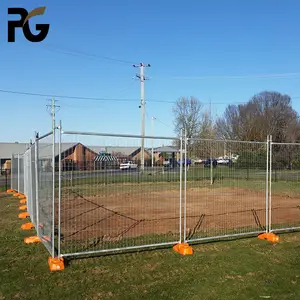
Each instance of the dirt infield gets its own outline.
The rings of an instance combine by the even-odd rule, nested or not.
[[[111,191],[107,190],[100,194],[86,196],[82,193],[63,192],[62,201],[62,232],[64,241],[73,240],[85,240],[100,237],[113,241],[119,241],[125,238],[161,234],[177,234],[179,230],[179,189],[155,191],[140,188],[136,191],[130,190]],[[222,187],[223,188],[187,188],[187,234],[189,238],[219,235],[236,232],[264,231],[266,214],[265,209],[265,192],[255,191],[247,189]],[[278,224],[283,224],[300,221],[300,210],[298,206],[300,202],[300,198],[288,198],[284,196],[277,196],[273,195],[272,200],[273,205],[272,218]]]

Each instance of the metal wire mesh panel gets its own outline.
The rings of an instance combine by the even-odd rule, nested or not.
[[[171,244],[178,242],[180,235],[180,168],[178,164],[179,152],[179,143],[170,138],[144,138],[145,149],[143,153],[141,146],[141,138],[136,138],[129,136],[110,136],[75,134],[64,132],[61,148],[62,187],[61,194],[61,213],[60,217],[61,233],[61,252],[64,256],[71,255],[112,251]],[[141,169],[143,157],[145,168]]]
[[[46,248],[47,248],[50,254],[53,255],[54,245],[54,238],[53,205],[53,186],[55,185],[55,181],[53,179],[53,174],[54,170],[52,161],[53,153],[53,137],[52,133],[40,138],[36,140],[37,146],[37,159],[38,181],[37,180],[38,188],[38,217],[39,221],[38,228],[38,234]]]
[[[300,228],[300,149],[300,144],[271,143],[271,176],[270,199],[271,229],[275,230],[282,230],[294,228]]]
[[[15,190],[16,192],[18,189],[18,159],[17,155],[13,154],[11,160],[11,189]]]
[[[32,221],[32,204],[31,185],[31,173],[30,166],[31,168],[30,160],[30,156],[31,150],[29,149],[23,154],[24,170],[24,195],[26,196],[27,200],[27,209],[30,215]]]
[[[193,241],[239,235],[253,234],[262,231],[266,230],[266,203],[267,161],[267,143],[258,143],[230,141],[224,141],[202,140],[190,139],[187,143],[187,157],[185,165],[186,181],[185,197],[186,201],[185,211],[186,211],[185,227],[186,241]]]
[[[35,159],[35,144],[33,144],[30,149],[29,151],[30,165],[29,164],[30,170],[30,187],[31,207],[31,218],[32,222],[35,226],[37,229],[37,210],[36,205],[37,201],[36,194],[36,178]]]
[[[24,155],[20,154],[18,156],[18,170],[19,168],[18,174],[19,172],[18,181],[18,192],[23,193],[24,193],[24,161],[23,156]]]

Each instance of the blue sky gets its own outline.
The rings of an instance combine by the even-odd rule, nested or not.
[[[133,79],[137,71],[130,62],[143,62],[152,64],[146,75],[151,79],[146,82],[145,90],[147,118],[146,123],[146,134],[151,134],[151,116],[157,117],[155,124],[155,136],[173,136],[172,102],[181,96],[194,96],[205,103],[204,109],[208,109],[208,101],[212,100],[212,112],[214,116],[221,115],[227,103],[245,102],[253,95],[264,90],[274,90],[292,96],[295,110],[300,111],[299,75],[285,78],[254,78],[258,74],[300,73],[300,38],[299,1],[260,0],[244,1],[233,0],[225,1],[147,1],[61,1],[53,0],[27,1],[1,0],[0,5],[1,48],[0,90],[45,94],[131,100],[125,102],[56,98],[61,108],[56,118],[63,121],[64,130],[140,134],[141,122],[139,105],[140,89],[139,82]],[[1,93],[1,121],[0,142],[17,141],[27,142],[36,130],[44,133],[51,130],[51,119],[46,110],[47,97]],[[29,23],[34,32],[36,23],[50,23],[50,31],[43,43],[29,43],[18,28],[15,43],[7,43],[7,21],[15,17],[7,15],[7,7],[23,7],[29,10],[46,5],[45,15],[33,18]],[[105,59],[102,56],[128,61],[123,63]],[[225,76],[243,76],[239,79],[230,79]],[[167,101],[162,103],[153,101]]]

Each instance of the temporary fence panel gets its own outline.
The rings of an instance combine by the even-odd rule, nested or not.
[[[54,252],[55,248],[54,221],[53,190],[56,184],[54,178],[55,170],[53,162],[53,136],[52,132],[36,139],[37,147],[37,175],[38,180],[35,182],[38,186],[38,203],[37,207],[38,221],[38,234],[46,248],[47,248],[50,254],[54,257],[55,253]]]
[[[24,190],[23,192],[27,199],[27,209],[32,221],[32,203],[31,188],[30,163],[30,149],[29,149],[23,154],[24,168]]]
[[[16,192],[18,189],[18,156],[15,154],[13,154],[11,160],[11,189],[15,190]]]
[[[24,161],[23,154],[18,154],[18,175],[19,173],[18,180],[18,192],[20,193],[24,193]]]
[[[62,136],[60,169],[61,173],[61,204],[58,212],[59,238],[60,249],[62,256],[89,254],[122,250],[143,248],[164,245],[174,244],[181,240],[181,174],[178,160],[180,153],[180,140],[176,138],[150,137],[123,135],[109,135],[93,133],[64,132]],[[141,150],[142,139],[144,143],[144,151]],[[144,169],[142,162],[144,158]]]
[[[37,227],[37,212],[36,205],[37,201],[36,194],[36,177],[35,158],[35,144],[33,144],[30,149],[29,151],[30,163],[29,168],[30,166],[30,175],[29,173],[30,179],[30,187],[31,207],[31,218],[32,222],[35,226],[36,229]]]
[[[271,168],[270,177],[270,212],[271,230],[276,231],[296,229],[300,229],[300,187],[300,144],[290,143],[271,143],[270,150]]]
[[[158,137],[63,131],[58,130],[37,138],[25,153],[12,155],[11,166],[11,188],[26,195],[28,212],[40,238],[52,257],[85,255],[170,245],[180,242],[198,242],[223,238],[252,235],[263,232],[300,229],[300,189],[298,188],[300,179],[300,144],[264,142],[255,142],[164,137]]]
[[[184,213],[185,217],[184,226],[185,241],[189,242],[256,234],[267,230],[266,226],[268,198],[266,189],[267,181],[268,144],[266,143],[188,139],[186,147],[185,180],[185,204]]]

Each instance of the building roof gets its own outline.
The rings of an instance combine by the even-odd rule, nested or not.
[[[52,145],[51,143],[47,143],[39,142],[39,157],[44,158],[51,158],[52,156]],[[73,147],[79,143],[61,143],[61,153],[62,153]],[[55,146],[55,155],[57,156],[59,153],[58,147],[59,147],[58,143],[56,143]]]
[[[0,159],[9,159],[11,158],[13,154],[22,154],[28,149],[29,145],[29,143],[0,143]],[[42,157],[52,157],[52,146],[51,142],[47,143],[40,141],[39,144],[39,155]],[[77,144],[78,143],[62,143],[61,146],[61,152],[63,152],[71,148]],[[58,143],[55,144],[55,148],[56,156],[58,153]]]
[[[180,152],[179,150],[173,147],[169,146],[164,146],[162,147],[154,148],[154,152],[161,152],[172,153],[176,153]]]
[[[21,154],[25,152],[29,147],[29,143],[0,143],[0,159],[10,159],[12,156],[12,154]],[[125,157],[129,156],[141,147],[130,147],[98,146],[91,146],[83,145],[98,154],[105,149],[105,152],[110,154],[115,155],[119,154]],[[39,155],[44,158],[48,157],[52,157],[52,147],[51,140],[50,139],[39,142]],[[61,143],[61,152],[64,152],[78,144],[79,143]],[[58,156],[58,142],[55,145],[55,152]]]
[[[87,146],[88,148],[97,153],[100,153],[104,148],[105,150],[105,152],[115,155],[119,153],[125,156],[129,156],[130,155],[140,147],[122,147],[104,146]]]
[[[10,159],[12,156],[12,154],[20,154],[25,152],[29,144],[30,143],[0,143],[0,159]]]

